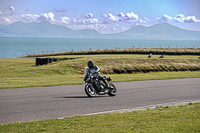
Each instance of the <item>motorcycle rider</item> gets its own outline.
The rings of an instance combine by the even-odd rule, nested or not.
[[[84,78],[84,80],[85,82],[91,73],[92,75],[97,77],[101,80],[103,81],[106,86],[106,90],[108,88],[108,84],[104,78],[100,73],[100,70],[98,66],[96,66],[98,65],[94,66],[94,61],[88,61],[87,66],[88,64],[88,69],[86,70],[86,74]]]

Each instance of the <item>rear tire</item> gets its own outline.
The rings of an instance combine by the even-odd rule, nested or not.
[[[117,93],[116,86],[115,88],[114,84],[110,83],[109,85],[109,89],[108,94],[110,96],[115,96]]]
[[[89,97],[95,97],[96,95],[96,91],[93,87],[92,84],[88,83],[90,84],[86,84],[85,87],[85,92],[88,96]]]

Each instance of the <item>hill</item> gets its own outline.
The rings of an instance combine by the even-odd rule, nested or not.
[[[46,38],[44,37],[50,38],[48,37],[59,38],[97,38],[100,36],[100,35],[101,34],[94,30],[72,30],[64,26],[56,25],[51,24],[47,22],[35,23],[27,23],[18,22],[5,26],[0,25],[0,36],[9,37],[41,37]]]
[[[151,26],[147,27],[143,26],[136,26],[126,31],[118,33],[112,34],[101,34],[98,32],[94,30],[89,29],[81,30],[73,30],[64,26],[56,25],[51,24],[47,22],[35,23],[27,23],[18,22],[8,25],[0,25],[0,37],[28,37],[55,38],[92,38],[113,39],[144,39],[165,40],[200,40],[200,31],[191,31],[182,29],[174,26],[167,23],[158,24]]]
[[[132,39],[147,39],[164,40],[200,40],[200,32],[198,31],[190,31],[179,28],[171,25],[167,23],[162,23],[164,24],[157,24],[149,27],[141,26],[136,26],[124,32],[113,34],[111,34],[106,37],[111,38]]]

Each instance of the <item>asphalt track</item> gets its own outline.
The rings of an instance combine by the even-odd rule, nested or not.
[[[183,101],[191,100],[200,99],[200,78],[195,78],[191,79],[182,79],[160,80],[145,81],[125,82],[114,83],[117,88],[117,95],[114,97],[109,97],[108,95],[102,96],[98,96],[94,98],[88,98],[84,91],[84,85],[74,85],[62,86],[44,87],[25,88],[15,89],[6,89],[0,90],[0,123],[23,122],[28,121],[32,121],[44,119],[60,118],[78,115],[89,114],[108,111],[117,110],[127,109],[144,106]]]

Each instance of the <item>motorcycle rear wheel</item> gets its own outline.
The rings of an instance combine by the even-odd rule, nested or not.
[[[93,87],[92,84],[86,84],[85,87],[85,92],[88,96],[89,97],[95,97],[96,95],[96,91]]]
[[[108,94],[110,96],[115,96],[117,93],[116,86],[115,88],[114,84],[110,83],[109,85],[109,89]]]

